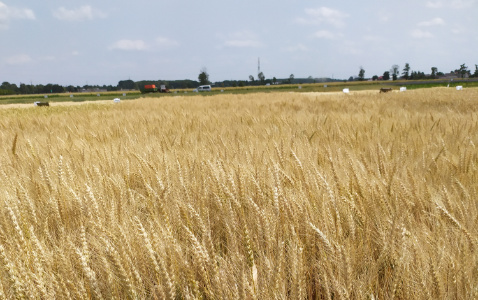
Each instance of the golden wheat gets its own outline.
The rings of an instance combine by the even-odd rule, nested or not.
[[[168,97],[109,103],[92,103],[76,106],[54,106],[47,108],[15,108],[0,110],[0,298],[75,299],[201,299],[367,299],[420,299],[441,298],[475,299],[478,293],[478,209],[476,202],[478,191],[478,120],[478,89],[455,90],[439,88],[387,94],[372,93],[328,94],[277,93],[199,97]]]

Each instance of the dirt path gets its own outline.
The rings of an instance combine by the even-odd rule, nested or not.
[[[92,101],[72,102],[49,102],[50,106],[70,106],[88,104],[111,104],[115,103],[111,100],[95,100],[97,101]],[[30,108],[35,107],[33,103],[16,103],[12,104],[4,104],[0,105],[0,109],[19,108]]]

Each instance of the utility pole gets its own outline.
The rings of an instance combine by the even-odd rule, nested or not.
[[[258,73],[256,74],[260,74],[260,59],[258,56]]]

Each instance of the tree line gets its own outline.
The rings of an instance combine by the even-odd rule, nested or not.
[[[401,75],[400,73],[400,67],[397,65],[393,65],[389,71],[385,71],[382,76],[375,75],[370,78],[373,80],[395,80],[399,79],[408,80],[435,79],[442,78],[448,75],[446,74],[438,71],[438,67],[431,67],[431,74],[426,74],[420,71],[412,71],[410,64],[406,63],[404,69],[403,67]],[[478,78],[478,64],[475,64],[475,69],[473,74],[466,64],[461,64],[459,68],[451,71],[447,74],[459,78]],[[360,70],[358,76],[354,78],[352,75],[349,79],[349,81],[357,80],[361,81],[366,80],[365,75],[365,71],[363,67],[360,67]]]
[[[102,91],[112,91],[139,90],[143,89],[145,85],[152,84],[159,86],[164,85],[169,89],[184,89],[195,88],[200,85],[212,84],[218,87],[231,87],[254,86],[270,84],[291,83],[312,83],[326,81],[342,81],[344,80],[327,78],[318,79],[312,77],[296,79],[293,73],[288,78],[278,79],[275,77],[267,80],[263,72],[259,72],[256,78],[251,74],[247,80],[227,80],[213,83],[209,81],[209,75],[206,68],[202,68],[199,73],[198,80],[152,80],[134,81],[130,79],[119,81],[116,86],[108,85],[101,85],[67,86],[63,86],[56,84],[37,85],[20,83],[19,87],[15,83],[3,82],[0,86],[0,95],[28,94],[71,93]],[[443,78],[446,74],[439,72],[437,67],[432,67],[430,75],[420,71],[413,71],[409,63],[406,63],[404,68],[400,71],[399,65],[393,65],[390,70],[385,71],[382,76],[374,75],[370,79],[375,80],[395,80],[400,79],[409,80],[432,79]],[[475,69],[472,74],[470,69],[463,63],[460,67],[449,73],[460,78],[478,78],[478,64],[475,64]],[[358,81],[367,80],[364,67],[360,67],[359,75],[355,77],[351,76],[348,81],[360,80]]]

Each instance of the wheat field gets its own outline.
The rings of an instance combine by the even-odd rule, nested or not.
[[[478,299],[478,293],[478,133],[478,89],[457,90],[438,88],[392,93],[310,94],[288,93],[176,97],[80,105],[1,109],[0,116],[0,299]]]

